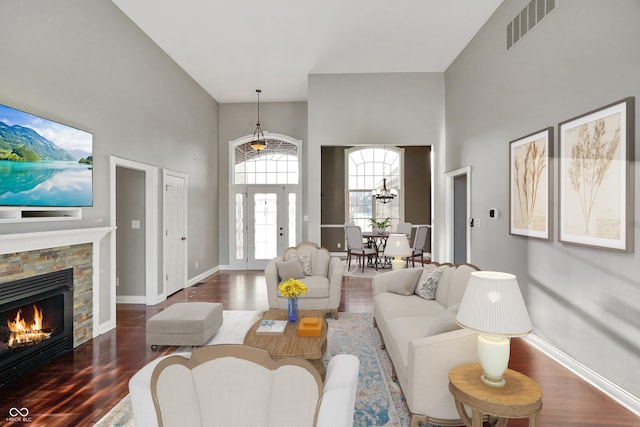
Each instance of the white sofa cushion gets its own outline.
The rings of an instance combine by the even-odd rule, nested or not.
[[[296,279],[300,279],[304,277],[303,270],[301,265],[297,259],[293,258],[287,261],[281,261],[276,263],[278,274],[280,281],[288,280],[290,278]]]
[[[394,293],[401,295],[407,296],[412,295],[415,291],[417,283],[421,273],[420,269],[403,269],[396,275],[397,277],[389,284],[388,291]]]
[[[455,270],[456,269],[449,265],[441,265],[439,268],[442,272],[436,292],[436,300],[440,305],[446,306],[450,283],[451,278]]]
[[[454,269],[454,270],[449,283],[449,289],[446,301],[446,307],[450,307],[461,302],[472,272],[477,271],[477,268],[467,264],[463,264]]]
[[[327,277],[319,276],[308,276],[299,280],[306,285],[308,290],[307,293],[301,296],[300,299],[317,298],[325,298],[329,297],[330,289],[330,282]]]
[[[414,294],[409,296],[405,296],[389,292],[383,292],[374,297],[375,304],[384,320],[391,319],[398,317],[436,317],[445,311],[445,307],[437,303],[433,300],[426,300]]]
[[[432,322],[425,335],[426,336],[430,336],[452,331],[456,330],[461,328],[456,321],[456,317],[458,310],[460,304],[456,304],[446,310]]]

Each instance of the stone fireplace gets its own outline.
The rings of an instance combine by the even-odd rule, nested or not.
[[[0,235],[0,371],[6,370],[6,361],[21,353],[27,358],[40,357],[44,362],[86,342],[100,334],[99,315],[99,242],[111,229],[107,227],[97,228],[5,235]],[[45,335],[50,334],[46,339],[37,339],[30,344],[8,346],[9,335],[8,325],[19,321],[28,324],[37,323],[39,315],[44,317],[41,326]],[[53,283],[43,285],[49,277],[53,277]],[[5,383],[0,373],[0,386]],[[40,346],[44,352],[32,350]],[[51,313],[46,317],[45,309]]]
[[[73,348],[73,268],[39,275],[6,283],[0,286],[0,387],[20,376],[33,370]]]

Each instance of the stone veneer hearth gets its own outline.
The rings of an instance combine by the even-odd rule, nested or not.
[[[16,253],[0,254],[0,285],[11,281],[68,268],[73,268],[74,290],[74,348],[93,338],[93,267],[92,263],[93,253],[93,243],[83,243],[83,244],[71,245]]]

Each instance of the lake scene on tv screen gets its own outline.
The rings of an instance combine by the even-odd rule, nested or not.
[[[93,173],[92,134],[0,104],[0,206],[45,207],[71,207],[92,206],[92,177]]]

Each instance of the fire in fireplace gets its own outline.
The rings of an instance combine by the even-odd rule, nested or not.
[[[32,322],[27,322],[22,316],[22,309],[18,310],[14,321],[8,320],[7,324],[10,332],[7,344],[8,348],[11,349],[33,345],[46,340],[52,335],[53,330],[49,328],[45,329],[43,326],[43,314],[41,309],[39,310],[37,306],[33,304],[33,313]]]
[[[62,271],[44,274],[8,283],[0,284],[0,387],[21,375],[39,367],[73,348],[73,268]]]

